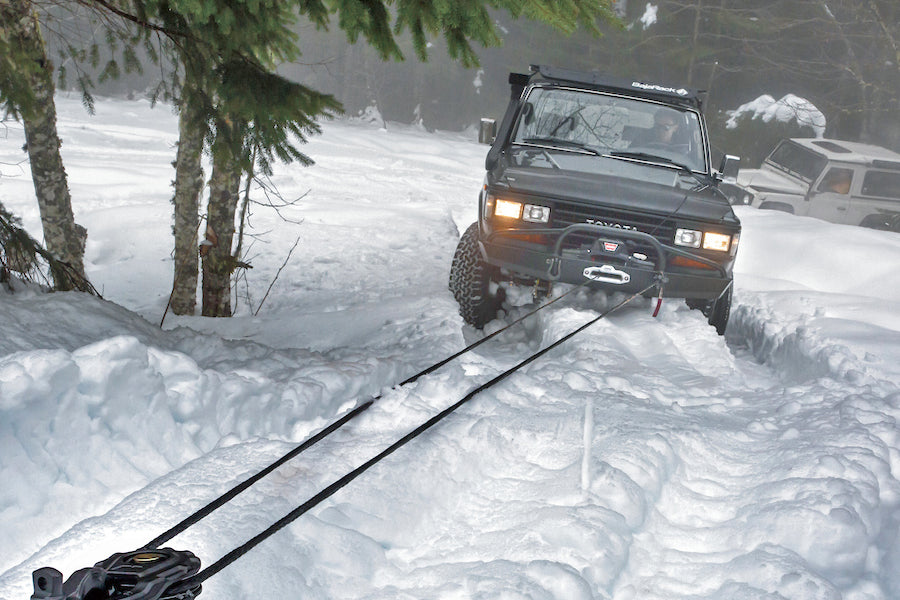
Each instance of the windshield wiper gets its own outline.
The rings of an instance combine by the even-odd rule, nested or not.
[[[601,152],[585,144],[579,142],[550,137],[534,137],[525,139],[521,141],[526,144],[549,144],[562,150],[567,150],[571,149],[576,151],[580,151],[597,156],[602,156]]]
[[[636,159],[659,163],[676,167],[680,170],[693,177],[696,181],[702,185],[708,184],[699,174],[695,172],[687,165],[679,162],[667,157],[644,152],[614,151],[606,155],[617,158]]]
[[[691,168],[684,164],[667,157],[643,152],[615,151],[609,153],[609,156],[625,158],[631,158],[663,163],[669,165],[677,167],[681,170],[691,173],[693,172]]]

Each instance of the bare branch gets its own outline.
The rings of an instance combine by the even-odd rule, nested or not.
[[[258,314],[279,276],[282,271],[288,263],[292,254],[300,242],[301,238],[302,237],[298,236],[281,266],[276,273],[265,294],[259,305],[254,313],[254,317]]]

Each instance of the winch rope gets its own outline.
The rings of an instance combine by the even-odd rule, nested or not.
[[[295,520],[337,492],[373,466],[429,429],[465,404],[481,392],[504,380],[517,371],[541,357],[628,303],[638,296],[643,294],[658,284],[654,282],[642,290],[633,294],[566,335],[485,383],[475,388],[460,400],[441,411],[373,457],[335,481],[260,533],[228,553],[214,563],[178,584],[178,589],[189,589],[197,586],[225,568],[263,541]]]
[[[382,395],[378,395],[360,404],[303,442],[269,465],[215,499],[145,545],[141,550],[153,550],[186,530],[225,504],[279,467],[326,437],[369,408]],[[587,280],[575,286],[496,331],[476,341],[457,352],[404,380],[394,387],[400,387],[414,382],[424,376],[432,373],[443,366],[492,339],[540,311],[559,301],[588,284],[591,280]]]

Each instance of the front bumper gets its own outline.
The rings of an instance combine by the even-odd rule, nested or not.
[[[574,224],[562,229],[509,229],[495,230],[483,236],[478,245],[486,262],[509,271],[521,278],[525,277],[578,285],[589,279],[589,287],[633,293],[638,292],[656,282],[658,294],[661,284],[663,297],[694,299],[715,299],[722,295],[731,283],[730,262],[724,265],[686,249],[664,244],[649,234],[591,224]],[[564,249],[566,238],[573,234],[588,234],[597,238],[591,250]],[[550,246],[519,241],[515,236],[537,236],[556,241]],[[698,268],[674,267],[670,263],[678,257],[692,261]],[[642,253],[633,253],[631,241],[640,245]]]

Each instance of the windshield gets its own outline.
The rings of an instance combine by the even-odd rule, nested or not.
[[[827,159],[810,150],[790,141],[783,141],[771,154],[767,159],[768,162],[781,169],[797,176],[809,182],[817,178],[827,164]]]
[[[551,87],[536,87],[531,90],[522,109],[513,142],[520,144],[542,146],[596,154],[610,154],[650,160],[656,157],[702,172],[707,170],[706,155],[699,115],[693,111],[666,106],[646,100],[627,98],[597,92]]]

